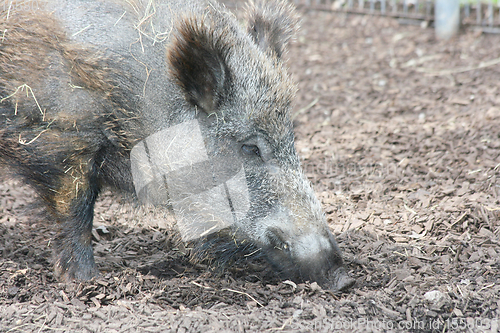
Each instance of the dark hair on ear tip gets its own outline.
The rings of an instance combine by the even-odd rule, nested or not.
[[[247,5],[246,11],[247,31],[253,39],[256,44],[265,52],[269,52],[280,59],[285,51],[286,45],[295,33],[298,28],[299,18],[295,11],[294,6],[287,1],[283,0],[270,0],[272,1],[258,0],[254,1],[250,0]]]

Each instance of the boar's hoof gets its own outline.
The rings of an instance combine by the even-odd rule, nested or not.
[[[65,282],[88,280],[99,275],[99,272],[95,264],[92,252],[88,253],[81,253],[77,255],[68,253],[64,251],[57,257],[55,265],[55,273],[59,280]]]
[[[335,291],[342,292],[346,291],[351,288],[355,284],[356,280],[350,277],[345,271],[344,267],[340,267],[335,270],[329,272],[327,279],[327,285],[328,289]]]

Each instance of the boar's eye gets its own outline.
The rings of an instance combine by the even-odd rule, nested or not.
[[[261,154],[259,148],[255,145],[248,145],[244,144],[241,148],[244,154],[248,155],[252,155],[256,156],[261,157]]]
[[[284,235],[284,234],[280,229],[271,227],[267,230],[266,235],[269,242],[272,248],[282,251],[288,252],[291,250],[290,247],[289,243],[285,240]]]

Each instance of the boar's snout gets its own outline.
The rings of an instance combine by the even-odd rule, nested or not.
[[[287,277],[301,281],[315,281],[324,288],[336,291],[344,291],[350,288],[355,284],[355,280],[348,275],[344,268],[340,250],[331,232],[327,230],[321,235],[310,233],[302,234],[298,236],[292,237],[282,230],[276,227],[270,227],[265,234],[268,242],[268,258],[281,274]]]
[[[352,278],[348,275],[343,267],[338,267],[327,272],[326,281],[325,279],[324,287],[330,289],[338,291],[345,291],[351,288],[355,284],[356,280]]]

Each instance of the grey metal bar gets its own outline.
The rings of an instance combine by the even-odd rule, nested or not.
[[[481,24],[481,12],[482,8],[481,4],[481,0],[477,0],[476,9],[476,24],[479,25]]]
[[[492,0],[489,0],[488,7],[488,20],[489,26],[493,26],[493,5]]]

